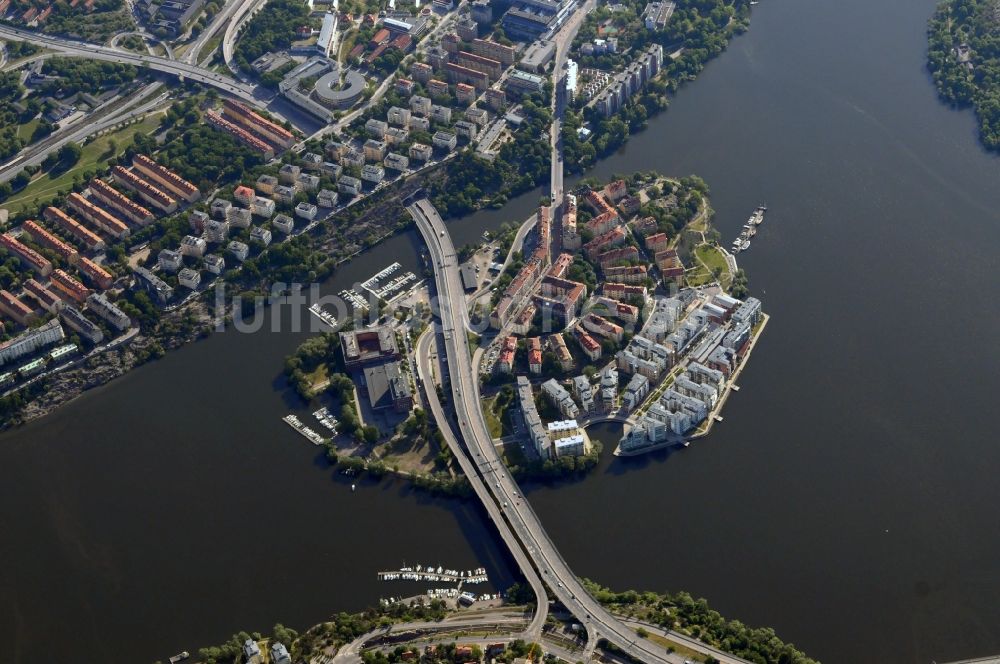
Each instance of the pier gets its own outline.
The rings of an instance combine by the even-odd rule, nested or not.
[[[620,443],[614,451],[614,455],[621,457],[636,456],[659,450],[674,447],[689,446],[692,441],[700,439],[708,435],[715,423],[724,421],[721,412],[731,393],[739,391],[739,387],[736,382],[747,365],[751,354],[770,319],[769,315],[764,313],[758,327],[751,337],[747,350],[742,360],[727,381],[725,387],[716,404],[709,413],[704,424],[691,435],[672,437],[657,443],[630,450],[622,450]]]
[[[301,422],[297,416],[290,414],[281,419],[295,430],[315,445],[321,445],[324,441],[323,437],[318,433]]]
[[[337,434],[337,426],[339,422],[330,412],[328,408],[323,407],[313,413],[313,416],[318,420],[320,424],[332,432],[333,436]]]
[[[356,309],[363,311],[369,311],[369,305],[368,301],[355,291],[351,289],[346,289],[339,292],[340,297],[351,304]]]
[[[402,268],[400,262],[395,262],[360,284],[364,289],[379,299],[387,299],[403,291],[408,285],[417,281],[417,277],[412,271],[388,279]]]
[[[335,317],[331,314],[323,309],[319,303],[315,303],[309,307],[309,312],[318,318],[325,324],[335,330],[337,329],[338,323]]]
[[[418,565],[414,567],[402,567],[398,570],[378,572],[378,578],[383,581],[393,581],[397,580],[408,581],[416,581],[439,582],[465,584],[476,584],[489,582],[485,568],[463,571],[430,566],[425,567]]]

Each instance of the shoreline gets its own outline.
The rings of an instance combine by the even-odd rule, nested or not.
[[[732,391],[739,391],[739,387],[736,382],[747,365],[757,342],[762,335],[770,319],[768,314],[762,312],[762,320],[755,333],[751,338],[748,348],[743,360],[726,383],[726,387],[715,406],[709,413],[706,419],[705,428],[688,436],[684,436],[678,439],[665,441],[630,451],[623,451],[619,442],[613,453],[616,457],[624,458],[640,456],[650,452],[679,447],[686,447],[692,442],[707,437],[718,420],[716,419],[727,401]],[[626,426],[633,424],[630,416],[626,422]]]

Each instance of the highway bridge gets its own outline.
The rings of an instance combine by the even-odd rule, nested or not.
[[[441,328],[451,387],[451,393],[459,430],[470,455],[455,455],[474,467],[471,474],[463,462],[463,470],[477,489],[477,495],[492,515],[497,509],[516,538],[515,544],[505,535],[504,541],[516,553],[522,546],[534,569],[521,568],[524,573],[534,575],[536,570],[553,594],[587,629],[589,653],[602,637],[636,659],[653,664],[669,662],[664,649],[636,636],[635,632],[604,608],[586,589],[561,556],[529,503],[499,457],[488,430],[481,407],[477,370],[473,367],[467,341],[468,317],[467,304],[460,281],[458,257],[449,233],[437,211],[427,199],[409,202],[407,207],[426,243],[433,266]],[[744,664],[741,660],[694,640],[699,650],[727,664]],[[449,423],[439,419],[443,431]],[[500,528],[501,524],[494,515],[494,520]]]
[[[237,81],[231,78],[200,67],[194,64],[148,54],[142,54],[101,45],[48,35],[34,31],[0,25],[0,39],[14,41],[27,41],[62,54],[111,62],[130,64],[173,75],[212,87],[225,94],[261,108],[273,97],[273,93],[261,90],[258,86]]]

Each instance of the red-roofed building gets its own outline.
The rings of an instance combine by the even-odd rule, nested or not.
[[[0,246],[21,260],[22,263],[42,276],[48,276],[52,271],[52,263],[37,252],[6,233],[0,236]]]
[[[502,373],[511,373],[513,369],[514,359],[516,351],[516,338],[513,336],[508,336],[503,341],[497,362],[497,370]]]
[[[51,285],[55,288],[57,292],[79,304],[83,304],[92,291],[87,288],[78,280],[62,270],[55,270],[52,275],[51,280]]]
[[[113,275],[101,266],[97,264],[85,257],[81,257],[76,268],[101,290],[105,290],[111,286],[114,280]]]
[[[167,192],[189,203],[193,203],[200,198],[200,191],[194,184],[182,178],[174,172],[158,163],[146,155],[135,154],[132,161],[133,166],[136,170],[154,181]]]
[[[607,185],[604,190],[606,195],[612,202],[616,202],[628,195],[628,192],[626,184],[624,180],[617,180]]]
[[[43,215],[46,220],[59,226],[72,235],[88,249],[98,251],[103,250],[106,246],[104,240],[94,232],[84,226],[61,210],[50,206],[43,211]]]
[[[543,360],[541,348],[541,343],[539,337],[531,337],[526,340],[528,351],[528,358],[529,372],[536,375],[541,373]]]
[[[601,346],[582,326],[578,325],[572,329],[574,337],[583,350],[585,355],[592,361],[600,359],[602,352]]]
[[[294,143],[295,137],[290,131],[255,112],[249,107],[243,103],[228,99],[223,102],[223,114],[232,121],[244,127],[251,132],[260,136],[267,142],[284,149],[288,149]]]
[[[39,224],[32,220],[28,220],[22,226],[22,231],[26,234],[36,243],[44,247],[53,251],[69,264],[75,264],[79,258],[79,254],[76,249],[48,231]]]
[[[234,188],[233,196],[235,200],[247,206],[251,206],[254,202],[256,196],[255,192],[252,188],[241,185]]]
[[[22,325],[28,325],[37,317],[32,308],[26,305],[14,295],[6,290],[0,290],[0,312]]]

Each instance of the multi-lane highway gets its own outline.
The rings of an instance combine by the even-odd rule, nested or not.
[[[504,537],[505,542],[515,551],[521,547],[552,593],[587,628],[590,650],[602,637],[638,660],[651,663],[664,663],[669,661],[662,649],[636,636],[635,632],[614,616],[590,595],[562,557],[548,536],[539,519],[500,459],[488,430],[481,407],[477,372],[473,366],[467,342],[468,314],[466,301],[461,286],[457,253],[446,227],[431,203],[424,198],[410,204],[408,208],[425,240],[433,265],[441,327],[451,386],[451,392],[459,429],[471,456],[455,455],[475,465],[470,473],[467,462],[463,464],[463,470],[475,486],[484,486],[488,492],[476,491],[498,526],[502,525],[492,513],[498,509],[516,538],[516,545]],[[736,664],[744,661],[695,641],[699,649],[727,664]],[[440,420],[443,429],[447,421]]]
[[[261,107],[273,96],[272,92],[261,90],[257,86],[236,81],[231,78],[189,63],[153,55],[136,53],[130,51],[53,36],[0,24],[0,39],[15,41],[28,41],[63,54],[100,60],[128,64],[170,74],[213,87],[223,93],[240,99],[250,104]]]
[[[0,166],[0,181],[7,181],[11,179],[26,166],[40,164],[49,153],[57,150],[68,143],[81,143],[88,137],[102,132],[116,125],[133,120],[165,103],[168,98],[168,93],[164,92],[148,100],[148,98],[163,86],[162,82],[154,81],[141,88],[127,100],[116,107],[111,108],[118,99],[107,102],[98,108],[90,115],[25,148],[18,156]]]
[[[543,582],[533,567],[515,535],[505,521],[500,507],[491,497],[484,480],[477,472],[476,465],[465,452],[452,427],[439,400],[432,377],[429,348],[436,334],[441,334],[447,344],[454,328],[443,320],[439,330],[426,332],[417,342],[417,367],[424,389],[424,394],[430,410],[448,446],[497,529],[536,596],[536,612],[525,633],[530,640],[539,638],[548,613],[548,597]],[[463,300],[461,283],[442,281],[439,287]],[[419,225],[430,231],[426,221],[415,208],[411,213]],[[442,258],[442,262],[457,264],[457,255],[452,247],[449,258]],[[466,347],[465,327],[458,328],[462,346]],[[438,297],[442,297],[440,289]]]

